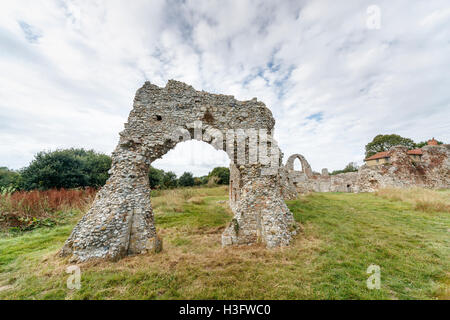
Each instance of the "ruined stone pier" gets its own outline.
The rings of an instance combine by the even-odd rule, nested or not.
[[[186,84],[171,80],[162,88],[147,82],[136,93],[133,108],[124,129],[120,134],[120,141],[112,156],[113,160],[109,179],[106,184],[98,193],[91,208],[74,228],[61,251],[62,256],[70,255],[72,261],[85,261],[96,258],[116,260],[125,256],[161,250],[162,244],[155,227],[150,195],[148,172],[151,163],[165,154],[180,142],[192,139],[201,140],[220,150],[226,150],[230,160],[234,186],[230,186],[230,204],[235,217],[222,235],[222,245],[236,245],[262,243],[269,247],[288,245],[292,239],[294,222],[292,214],[284,203],[280,186],[280,170],[277,165],[282,164],[282,155],[272,137],[275,122],[269,109],[262,103],[254,99],[250,101],[238,101],[232,96],[213,94],[197,90]],[[254,139],[241,135],[246,129],[267,133],[267,141],[258,136],[256,142],[258,152],[254,153]],[[268,156],[260,153],[263,144],[267,144]]]

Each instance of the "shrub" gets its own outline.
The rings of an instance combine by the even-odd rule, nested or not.
[[[86,151],[83,149],[68,149],[66,150],[59,150],[51,152],[39,152],[29,166],[22,170],[21,188],[27,190],[37,189],[42,190],[66,188],[93,187],[97,188],[104,185],[108,177],[108,171],[111,165],[111,157],[91,151]]]
[[[209,179],[214,176],[218,178],[217,180],[217,184],[220,184],[225,185],[229,184],[230,175],[230,171],[229,168],[223,167],[216,167],[209,173],[208,178],[208,182],[209,184]]]
[[[6,188],[10,187],[13,188],[17,188],[19,187],[20,179],[21,178],[19,173],[15,171],[9,169],[5,167],[0,167],[0,188]]]
[[[177,185],[177,178],[175,173],[171,171],[164,173],[163,179],[162,182],[163,187],[168,189],[173,188],[175,188]]]
[[[157,169],[151,166],[150,167],[148,177],[149,177],[149,181],[151,189],[155,189],[163,187],[162,186],[163,179],[165,174],[163,170]]]
[[[178,185],[185,187],[192,186],[194,186],[195,182],[194,179],[193,174],[189,172],[186,172],[182,174],[178,180]]]
[[[198,177],[195,177],[194,180],[194,184],[195,186],[199,186],[203,184],[205,184],[202,178]]]
[[[359,168],[356,162],[350,162],[344,169],[340,170],[336,170],[331,173],[331,175],[335,175],[343,173],[352,172],[357,172]]]

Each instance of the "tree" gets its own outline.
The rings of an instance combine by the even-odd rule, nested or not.
[[[194,177],[194,184],[195,186],[199,186],[203,184],[202,178],[200,177]]]
[[[26,190],[37,189],[66,188],[89,187],[101,187],[106,182],[111,164],[111,158],[106,155],[94,152],[93,150],[87,151],[83,149],[74,149],[70,149],[45,152],[39,152],[29,166],[25,168],[21,171],[21,187]]]
[[[151,189],[161,188],[165,172],[163,170],[157,169],[151,166],[150,167],[148,177],[149,177],[149,181]]]
[[[163,187],[168,189],[171,188],[175,188],[177,185],[177,178],[175,173],[171,171],[164,173],[163,179],[162,182]]]
[[[180,177],[178,180],[178,185],[185,187],[190,186],[194,186],[195,181],[194,180],[193,174],[189,172],[184,172]]]
[[[344,169],[340,170],[336,170],[331,173],[331,175],[335,175],[337,174],[350,172],[354,172],[358,171],[359,167],[356,162],[350,162]]]
[[[421,148],[427,145],[428,145],[428,141],[424,141],[422,142],[416,143],[415,148]],[[437,141],[438,145],[440,145],[444,143],[441,141]]]
[[[108,171],[111,167],[112,161],[111,157],[104,154],[93,152],[95,151],[87,151],[80,156],[84,166],[84,172],[87,176],[87,185],[93,187],[98,188],[103,186],[106,182],[109,177]]]
[[[6,167],[0,167],[0,188],[4,187],[5,188],[10,187],[16,189],[19,187],[21,177],[19,173],[15,171],[11,170]]]
[[[206,185],[208,183],[209,179],[208,175],[207,175],[200,177],[202,186],[203,185]]]
[[[216,167],[209,173],[208,178],[209,179],[214,176],[218,178],[217,183],[220,184],[225,185],[229,184],[230,175],[230,171],[229,168],[223,167]]]
[[[412,150],[416,145],[412,139],[402,137],[396,134],[391,134],[389,135],[378,135],[369,143],[365,147],[366,152],[365,154],[367,158],[379,152],[388,151],[391,147],[399,145],[405,146]]]

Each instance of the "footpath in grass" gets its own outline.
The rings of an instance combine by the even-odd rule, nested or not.
[[[152,198],[157,228],[164,240],[164,250],[160,253],[125,258],[118,262],[101,262],[81,264],[81,290],[71,290],[66,287],[68,259],[57,258],[56,254],[71,230],[74,224],[38,229],[14,237],[0,238],[0,299],[449,299],[450,274],[450,216],[448,212],[421,211],[412,203],[370,194],[312,194],[287,203],[297,220],[302,226],[302,230],[290,247],[269,250],[258,246],[231,248],[221,248],[221,233],[232,217],[227,204],[227,188],[189,189],[159,192]],[[379,265],[381,272],[381,290],[368,290],[366,282],[369,275],[366,271],[370,264]]]

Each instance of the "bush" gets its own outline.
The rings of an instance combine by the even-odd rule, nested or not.
[[[6,188],[10,187],[14,188],[18,188],[20,183],[20,174],[17,172],[9,169],[5,167],[0,167],[0,188]]]
[[[148,177],[149,177],[150,188],[153,189],[158,189],[162,187],[162,185],[163,179],[165,174],[163,170],[157,169],[153,167],[150,166]]]
[[[163,179],[162,182],[162,186],[167,189],[174,188],[177,186],[177,178],[175,173],[171,171],[164,173]]]
[[[194,186],[195,183],[194,178],[192,173],[188,172],[184,172],[180,177],[178,180],[178,185],[183,187]]]
[[[88,181],[87,186],[91,187],[96,188],[102,187],[106,182],[109,177],[108,171],[110,170],[112,161],[110,157],[104,154],[98,153],[93,152],[95,151],[88,151],[81,157],[84,167],[84,172],[87,176]]]
[[[428,145],[428,141],[421,141],[423,142],[416,143],[415,148],[421,148],[427,145]],[[445,143],[443,142],[438,140],[437,143],[439,145],[441,145]]]
[[[198,177],[195,177],[194,180],[194,184],[195,186],[199,186],[203,184],[204,184],[202,178]]]
[[[217,177],[217,184],[226,185],[228,185],[229,184],[230,174],[229,168],[223,167],[216,167],[209,173],[208,178],[208,184],[211,177]]]
[[[111,159],[109,156],[91,151],[86,151],[83,149],[69,149],[65,150],[59,150],[51,152],[39,152],[29,166],[22,170],[20,188],[27,190],[31,190],[35,189],[46,190],[54,188],[58,189],[63,188],[93,187],[98,188],[105,184],[108,177],[108,171],[111,166]]]
[[[359,167],[358,167],[357,163],[353,162],[350,162],[344,169],[340,170],[336,170],[331,173],[331,175],[333,175],[350,172],[354,172],[358,171]]]

